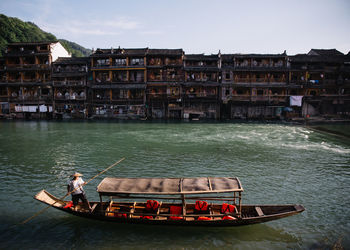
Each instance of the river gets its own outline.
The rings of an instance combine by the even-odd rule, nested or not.
[[[18,121],[0,123],[0,205],[0,249],[96,249],[131,248],[199,248],[268,249],[324,249],[339,244],[346,248],[350,248],[350,139],[304,127],[280,124],[232,123],[101,122],[72,122]],[[105,176],[136,177],[185,177],[208,176],[238,176],[244,188],[243,203],[274,204],[294,203],[303,204],[307,210],[300,214],[268,223],[234,228],[197,228],[127,225],[96,221],[75,217],[52,208],[25,224],[13,226],[46,207],[32,197],[43,188],[59,197],[65,195],[68,178],[75,171],[83,173],[85,181],[123,157],[127,158],[122,163],[87,185],[85,189],[90,200],[98,200],[96,186]],[[349,131],[349,124],[339,128]]]

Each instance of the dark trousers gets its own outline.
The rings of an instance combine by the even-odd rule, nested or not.
[[[76,194],[72,194],[72,199],[74,207],[75,206],[78,204],[79,200],[79,199],[83,201],[82,202],[85,204],[89,204],[88,203],[85,193],[83,192],[84,193]]]

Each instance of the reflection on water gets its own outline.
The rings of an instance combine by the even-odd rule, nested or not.
[[[105,222],[94,221],[66,216],[58,219],[49,219],[37,221],[34,226],[25,225],[20,228],[16,228],[4,234],[3,237],[10,237],[10,235],[16,235],[16,239],[21,242],[15,242],[13,246],[25,244],[26,248],[36,248],[38,242],[43,245],[49,246],[66,247],[72,244],[72,248],[76,247],[83,248],[89,248],[92,246],[102,246],[105,248],[115,248],[116,246],[131,247],[156,248],[163,248],[167,246],[178,248],[186,247],[184,248],[202,247],[206,248],[219,247],[240,247],[244,248],[257,246],[264,242],[269,242],[269,246],[296,246],[300,240],[298,237],[288,233],[281,229],[276,229],[266,224],[251,226],[246,226],[235,228],[198,228],[159,226],[128,225]],[[18,234],[24,231],[27,233],[18,236]]]
[[[276,248],[308,248],[320,245],[330,247],[341,238],[342,246],[349,246],[350,224],[350,204],[347,198],[350,190],[350,141],[346,138],[340,138],[303,127],[272,124],[189,123],[96,123],[84,122],[80,123],[22,122],[2,122],[0,126],[0,177],[1,184],[0,199],[1,204],[0,211],[0,248],[75,248],[99,248],[132,247],[167,248],[222,247],[271,249]],[[244,189],[243,202],[272,204],[285,203],[301,203],[308,209],[299,215],[265,224],[235,228],[209,228],[151,227],[136,225],[122,225],[88,220],[74,217],[52,209],[25,225],[8,229],[9,226],[23,220],[43,208],[42,204],[32,199],[33,195],[44,188],[58,197],[64,196],[68,178],[73,171],[83,172],[85,181],[122,157],[127,157],[124,162],[109,171],[106,175],[128,177],[237,176],[241,179]],[[90,200],[97,200],[96,187],[102,177],[85,187]]]

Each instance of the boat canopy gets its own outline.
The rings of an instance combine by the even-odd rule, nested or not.
[[[239,192],[244,191],[238,178],[234,177],[208,177],[186,178],[114,178],[108,177],[103,179],[97,188],[97,192],[101,195],[111,196],[121,194],[159,194],[163,195],[178,194],[189,194],[212,193],[216,193]]]

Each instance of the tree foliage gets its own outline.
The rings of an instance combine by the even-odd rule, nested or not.
[[[19,42],[32,42],[53,41],[57,41],[56,36],[50,33],[46,32],[42,30],[35,24],[31,22],[24,22],[18,18],[8,17],[6,15],[0,14],[0,56],[2,56],[2,52],[7,48],[8,43]],[[75,43],[65,40],[61,39],[60,41],[62,44],[72,55],[77,57],[82,56],[87,56],[91,54],[91,51]]]

